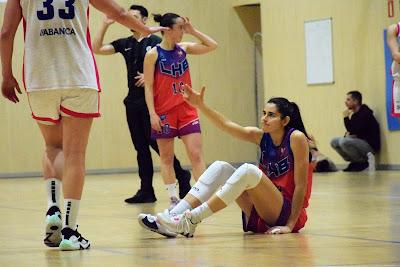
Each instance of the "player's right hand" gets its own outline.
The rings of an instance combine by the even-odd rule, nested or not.
[[[20,102],[16,94],[16,90],[17,92],[18,90],[19,94],[23,94],[22,93],[19,86],[17,81],[16,80],[12,75],[10,78],[7,78],[3,77],[3,80],[1,86],[2,95],[9,100],[14,103]]]
[[[156,130],[157,132],[161,132],[162,130],[161,125],[161,121],[160,117],[156,114],[151,114],[150,116],[150,120],[152,129]]]

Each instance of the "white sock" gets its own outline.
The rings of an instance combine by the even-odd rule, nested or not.
[[[72,199],[65,199],[64,202],[64,208],[65,214],[64,219],[63,228],[66,227],[70,228],[73,230],[77,229],[76,228],[76,221],[79,209],[79,206],[80,200]]]
[[[213,212],[209,207],[206,201],[203,204],[194,209],[190,212],[192,216],[191,217],[191,222],[195,224],[199,223],[200,222],[206,218],[210,217],[213,213]]]
[[[181,214],[185,211],[187,210],[191,210],[193,209],[191,205],[184,199],[182,199],[170,212],[170,214],[177,215],[177,214]]]
[[[50,178],[45,180],[46,185],[47,197],[47,207],[48,209],[53,206],[61,207],[60,206],[60,184],[61,184],[60,180],[59,180],[55,178]]]
[[[169,198],[174,197],[179,198],[176,196],[178,196],[177,192],[176,183],[172,183],[174,184],[166,184],[166,189],[168,193]]]

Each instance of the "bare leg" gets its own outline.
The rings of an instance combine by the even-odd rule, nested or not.
[[[184,142],[187,154],[191,162],[194,179],[197,181],[198,179],[205,170],[206,168],[205,163],[203,157],[203,153],[201,135],[200,133],[194,133],[192,134],[186,135],[181,137],[182,141]]]

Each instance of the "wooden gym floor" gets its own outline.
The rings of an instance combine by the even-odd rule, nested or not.
[[[241,229],[241,220],[239,208],[235,205],[229,207],[205,221],[198,227],[194,238],[188,239],[183,237],[168,239],[154,233],[143,230],[136,221],[137,213],[146,212],[154,213],[162,210],[168,206],[167,198],[159,174],[155,174],[155,186],[158,200],[155,204],[127,205],[122,200],[136,192],[138,184],[137,174],[88,176],[86,182],[79,218],[79,231],[92,242],[92,248],[87,251],[63,252],[45,247],[43,243],[44,216],[46,204],[44,186],[40,178],[8,179],[0,179],[0,266],[165,266],[336,266],[340,265],[385,266],[400,266],[400,172],[384,171],[374,175],[337,173],[315,175],[310,207],[308,208],[309,220],[305,228],[301,233],[275,236],[244,234]]]

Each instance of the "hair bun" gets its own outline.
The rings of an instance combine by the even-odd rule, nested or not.
[[[163,16],[164,15],[158,14],[153,14],[154,20],[155,21],[159,23],[161,23]]]

